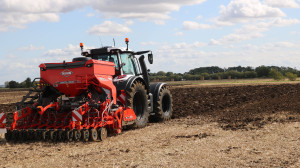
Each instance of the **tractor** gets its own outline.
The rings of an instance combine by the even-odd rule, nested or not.
[[[44,63],[40,64],[40,78],[36,78],[33,82],[34,86],[16,107],[17,110],[13,113],[13,120],[10,127],[5,135],[7,141],[49,140],[54,141],[89,141],[104,140],[108,133],[119,134],[125,128],[141,128],[146,126],[149,120],[156,122],[169,120],[172,116],[172,96],[166,83],[150,83],[148,70],[145,61],[145,54],[147,54],[149,63],[153,64],[153,56],[152,51],[141,51],[135,52],[128,49],[129,39],[125,38],[126,48],[119,48],[110,46],[85,50],[82,42],[80,43],[81,53],[80,57],[73,58],[72,62],[50,63]]]

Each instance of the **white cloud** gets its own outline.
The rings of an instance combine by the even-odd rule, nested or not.
[[[182,25],[183,25],[183,29],[188,30],[193,30],[204,29],[208,29],[213,28],[213,26],[208,24],[201,24],[196,22],[190,21],[184,21]]]
[[[176,31],[175,36],[183,36],[184,35],[183,32],[177,32]]]
[[[204,16],[200,15],[195,18],[198,20],[199,20],[203,18],[203,17]]]
[[[284,13],[278,8],[271,7],[265,4],[263,4],[258,0],[233,0],[226,6],[221,6],[220,14],[216,21],[218,25],[227,25],[235,23],[243,22],[247,22],[255,20],[263,19],[268,18],[274,18],[281,17],[285,16],[285,13]]]
[[[59,13],[72,11],[77,8],[81,8],[84,3],[78,0],[73,0],[72,3],[68,3],[68,1],[64,0],[34,0],[36,1],[28,0],[0,0],[0,31],[7,31],[13,28],[25,28],[25,25],[32,22],[41,21],[55,22],[59,21]]]
[[[113,1],[109,0],[104,0],[102,1],[96,1],[94,5],[92,7],[97,10],[101,13],[106,17],[116,17],[125,19],[129,19],[154,20],[164,20],[170,18],[169,15],[170,12],[179,10],[181,6],[201,4],[207,0],[184,0],[186,1],[178,0],[153,0],[149,1],[131,0],[132,1],[117,0]]]
[[[13,59],[17,58],[17,56],[13,54],[8,54],[6,57],[6,58]]]
[[[263,0],[263,3],[269,6],[283,8],[299,8],[300,6],[297,2],[294,1],[296,0],[283,0],[285,1],[281,0]]]
[[[73,58],[81,55],[81,51],[79,46],[77,45],[69,44],[68,46],[62,49],[52,49],[47,51],[43,53],[44,54],[42,55],[47,57],[43,57],[42,60],[38,60],[36,61],[37,63],[40,62],[57,62],[57,61],[61,62],[62,60],[71,61],[72,59]]]
[[[96,15],[93,13],[89,13],[85,16],[90,17],[94,17]]]
[[[150,41],[148,42],[141,42],[141,45],[147,46],[152,45],[157,45],[157,42]]]
[[[123,34],[130,33],[131,31],[131,29],[125,25],[124,25],[110,21],[104,21],[102,24],[93,26],[92,28],[87,31],[89,34],[98,35],[109,35],[118,36]]]
[[[31,44],[28,46],[19,48],[17,49],[23,51],[27,51],[42,50],[46,48],[43,46],[35,46]]]
[[[296,45],[295,43],[286,41],[281,41],[283,42],[268,43],[263,46],[263,48],[271,50],[273,50],[287,48],[292,48],[297,47],[297,43]]]
[[[45,21],[54,22],[59,21],[59,13],[66,13],[78,9],[86,7],[90,7],[94,9],[100,13],[106,18],[112,18],[114,17],[124,19],[138,19],[142,21],[153,21],[157,24],[165,24],[164,20],[168,19],[170,18],[169,14],[173,11],[178,11],[181,6],[201,4],[207,0],[187,0],[183,1],[179,0],[156,0],[148,1],[132,0],[128,1],[120,0],[84,0],[86,1],[78,0],[6,0],[0,0],[0,31],[8,31],[12,28],[25,28],[26,24],[39,21]],[[93,14],[90,13],[86,15],[90,18]]]
[[[130,25],[134,24],[134,21],[130,20],[128,20],[124,23],[129,26]]]
[[[270,26],[280,26],[278,27],[289,26],[295,24],[299,24],[300,22],[300,20],[296,19],[285,19],[279,18],[274,20],[272,20],[274,21],[270,23]]]
[[[11,27],[16,28],[23,28],[27,27],[25,25],[29,23],[34,22],[41,20],[44,21],[55,22],[59,21],[59,17],[57,14],[51,13],[36,14],[34,13],[27,14],[17,13],[6,13],[0,12],[0,31],[9,31]]]
[[[31,76],[37,77],[39,70],[38,65],[33,63],[32,64],[32,60],[22,58],[15,55],[10,54],[2,59],[1,58],[0,65],[0,75],[1,77],[0,82],[2,85],[5,81],[9,81],[14,80],[20,82],[24,81],[26,78],[27,77],[33,77]],[[14,63],[12,64],[11,62],[13,61]]]
[[[282,41],[282,42],[267,43],[258,46],[249,44],[245,46],[235,45],[229,50],[221,50],[220,47],[222,46],[210,46],[208,50],[205,44],[200,46],[201,42],[187,43],[181,43],[169,45],[164,45],[159,48],[154,54],[154,58],[155,63],[150,67],[153,72],[156,72],[161,70],[166,71],[181,72],[185,72],[193,68],[201,67],[206,66],[212,66],[227,67],[240,65],[243,66],[251,66],[256,67],[262,65],[270,65],[285,66],[296,67],[300,68],[300,59],[299,61],[300,53],[299,42],[295,43],[295,42]]]
[[[300,35],[300,32],[298,31],[293,31],[289,33],[292,35]]]
[[[224,36],[218,40],[212,39],[211,40],[210,44],[213,45],[220,45],[225,44],[238,42],[242,41],[249,40],[256,38],[262,37],[265,35],[262,33],[267,31],[272,27],[280,27],[287,26],[300,23],[300,20],[296,19],[286,19],[278,18],[269,21],[259,22],[252,22],[251,24],[247,24],[242,27],[242,28],[234,30],[234,33]]]

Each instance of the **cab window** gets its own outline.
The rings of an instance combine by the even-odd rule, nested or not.
[[[124,53],[120,54],[120,55],[122,63],[124,63],[126,64],[122,66],[123,73],[127,75],[129,74],[136,75],[136,72],[135,67],[133,63],[133,59],[131,54],[125,53]]]

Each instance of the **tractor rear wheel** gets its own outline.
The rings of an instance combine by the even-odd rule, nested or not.
[[[158,95],[157,101],[154,102],[153,111],[154,109],[155,115],[153,116],[151,116],[151,121],[152,119],[155,121],[165,121],[171,119],[173,110],[172,107],[172,96],[169,89],[166,87],[162,87]]]
[[[133,109],[136,115],[136,119],[134,124],[133,126],[137,128],[140,128],[145,127],[148,121],[149,114],[148,107],[148,97],[147,92],[145,88],[145,85],[138,81],[135,81],[129,90],[127,90],[126,95],[126,105]]]

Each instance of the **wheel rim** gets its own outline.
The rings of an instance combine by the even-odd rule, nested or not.
[[[53,141],[57,141],[58,139],[58,133],[59,132],[55,131],[53,133]]]
[[[79,141],[79,140],[81,136],[81,134],[79,130],[75,130],[74,133],[74,139],[75,141]]]
[[[47,131],[43,131],[42,134],[42,138],[43,140],[47,140],[48,135],[47,137]]]
[[[91,129],[90,132],[91,139],[90,137],[91,141],[96,141],[98,137],[98,134],[96,130],[95,129]]]
[[[106,128],[100,128],[99,131],[99,136],[100,134],[99,138],[102,142],[107,136],[107,132]]]
[[[60,133],[60,137],[61,141],[65,141],[66,135],[65,136],[65,131],[61,131]]]
[[[164,95],[162,99],[162,110],[164,114],[168,115],[170,113],[171,107],[171,99],[169,95]]]
[[[88,141],[89,135],[89,131],[88,130],[84,130],[83,133],[83,139],[84,141]]]
[[[73,132],[69,130],[66,132],[66,138],[68,141],[72,141],[73,139]]]

